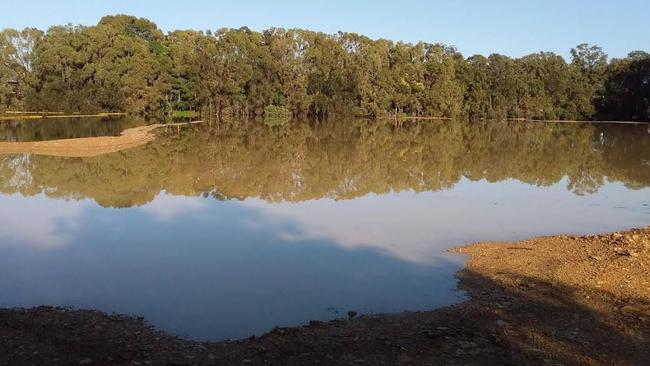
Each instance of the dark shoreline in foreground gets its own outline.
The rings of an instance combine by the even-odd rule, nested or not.
[[[0,365],[334,365],[647,365],[650,356],[650,227],[604,235],[543,237],[512,243],[480,243],[453,250],[470,256],[467,265],[458,275],[461,289],[469,292],[470,300],[460,304],[431,311],[357,317],[353,320],[313,321],[304,327],[278,328],[265,335],[234,342],[191,342],[164,334],[147,325],[143,319],[90,311],[43,307],[28,309],[0,309]]]

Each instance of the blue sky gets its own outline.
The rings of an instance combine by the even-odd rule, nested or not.
[[[0,13],[0,28],[34,26],[44,29],[51,25],[71,23],[88,25],[95,24],[103,15],[123,13],[145,17],[155,22],[165,31],[184,28],[215,30],[222,27],[238,27],[246,25],[255,30],[262,30],[273,26],[286,28],[297,27],[333,33],[340,30],[361,33],[374,38],[386,38],[394,40],[440,42],[455,45],[466,57],[476,53],[487,54],[496,52],[512,56],[519,56],[542,50],[551,51],[567,56],[571,47],[584,42],[601,45],[610,56],[623,58],[629,51],[639,49],[650,51],[650,33],[647,23],[647,16],[650,12],[650,1],[646,0],[545,0],[476,0],[454,1],[372,0],[284,1],[257,0],[223,1],[113,0],[92,1],[84,0],[14,0],[10,6],[5,5]]]

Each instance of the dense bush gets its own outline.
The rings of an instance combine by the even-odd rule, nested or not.
[[[283,106],[291,115],[323,117],[342,114],[375,117],[390,115],[457,117],[473,119],[513,118],[584,119],[599,117],[642,120],[648,118],[648,54],[637,50],[626,59],[609,61],[599,47],[582,44],[573,49],[571,63],[555,53],[542,52],[518,58],[495,54],[465,58],[453,47],[422,42],[415,44],[370,39],[357,34],[340,32],[332,35],[304,30],[273,28],[260,33],[246,28],[202,32],[183,30],[164,34],[149,20],[124,15],[103,17],[96,26],[55,26],[44,32],[33,29],[18,31],[7,29],[0,33],[0,108],[21,108],[76,111],[117,110],[147,115],[168,114],[174,110],[195,110],[211,115],[255,116],[264,114],[268,106]]]

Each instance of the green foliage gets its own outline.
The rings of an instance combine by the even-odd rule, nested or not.
[[[261,33],[244,28],[201,32],[181,29],[164,35],[150,20],[124,15],[103,17],[96,26],[54,26],[44,33],[33,29],[1,31],[0,45],[0,108],[18,107],[22,108],[79,111],[125,111],[145,115],[168,115],[175,110],[195,110],[207,115],[249,117],[265,115],[267,106],[284,106],[292,116],[326,117],[349,115],[375,118],[392,115],[447,117],[477,120],[506,118],[589,119],[597,116],[643,119],[644,87],[637,82],[644,80],[643,51],[636,52],[624,60],[608,61],[602,48],[582,43],[571,50],[571,63],[554,53],[542,52],[518,58],[495,54],[486,57],[477,55],[465,59],[455,48],[446,45],[421,42],[415,44],[370,38],[352,33],[327,34],[298,29],[272,28]]]
[[[174,110],[172,114],[173,119],[174,118],[194,118],[199,116],[199,113],[195,111],[183,110]]]
[[[0,31],[0,111],[10,108],[22,109],[24,100],[29,90],[28,84],[32,75],[33,49],[42,36],[42,32],[33,28],[26,28],[21,31],[11,29],[7,29]]]
[[[650,55],[644,52],[637,51],[630,54],[627,58],[619,60],[614,60],[610,68],[609,74],[604,86],[599,107],[599,117],[606,119],[617,119],[637,121],[650,121]]]
[[[368,117],[369,115],[368,110],[367,112],[366,108],[360,107],[353,107],[351,110],[351,112],[352,116],[357,117]]]
[[[146,20],[120,15],[102,18],[97,26],[88,27],[78,26],[51,27],[41,41],[36,44],[33,51],[34,79],[32,83],[33,92],[27,100],[30,107],[36,109],[92,112],[101,110],[110,111],[126,110],[138,114],[148,114],[157,112],[168,107],[166,101],[170,92],[170,78],[168,70],[171,62],[162,43],[164,37],[154,24]]]
[[[601,82],[607,67],[607,56],[599,46],[591,45],[584,43],[571,49],[572,63],[573,66],[577,67],[582,74],[589,78],[593,85]]]
[[[277,127],[286,125],[290,120],[292,116],[290,111],[283,106],[269,105],[264,110],[264,121],[267,126],[272,127]]]

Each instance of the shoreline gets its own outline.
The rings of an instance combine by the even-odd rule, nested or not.
[[[147,144],[156,138],[155,129],[166,127],[180,127],[195,124],[203,123],[203,121],[193,121],[191,122],[186,122],[162,124],[153,124],[130,128],[123,130],[119,136],[110,136],[88,137],[26,142],[0,142],[0,155],[21,154],[30,154],[63,157],[92,157],[121,151],[130,149]]]
[[[51,119],[60,118],[77,118],[100,117],[105,117],[126,116],[129,114],[125,112],[103,112],[92,114],[73,113],[57,112],[32,112],[10,111],[6,111],[4,115],[0,114],[0,121],[29,120]]]
[[[314,365],[434,365],[459,364],[482,365],[647,365],[650,353],[650,227],[606,234],[582,236],[563,235],[540,237],[514,242],[477,243],[451,249],[468,257],[465,267],[457,274],[460,289],[468,294],[468,301],[436,310],[356,317],[350,320],[313,321],[303,327],[277,328],[262,336],[236,341],[212,342],[194,342],[167,335],[146,324],[145,319],[85,310],[73,310],[43,306],[30,309],[0,309],[0,365]]]

